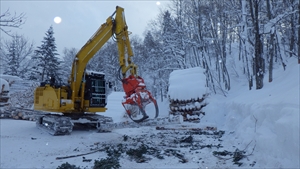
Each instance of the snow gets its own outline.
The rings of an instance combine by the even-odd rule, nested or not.
[[[258,167],[284,168],[299,168],[299,83],[299,66],[296,62],[288,64],[286,72],[278,71],[274,71],[274,74],[281,74],[274,78],[273,83],[268,83],[266,77],[264,83],[265,85],[263,89],[259,90],[250,91],[241,85],[239,90],[229,92],[229,97],[225,98],[220,96],[213,96],[208,99],[209,105],[203,109],[206,112],[210,112],[201,121],[212,123],[217,127],[229,132],[235,132],[232,136],[228,138],[234,141],[237,137],[240,140],[241,144],[247,145],[251,140],[256,140],[256,150],[253,154],[260,161],[256,161],[262,165]]]
[[[209,91],[208,90],[205,86],[206,82],[206,78],[204,74],[203,73],[205,70],[199,67],[195,67],[195,68],[186,69],[173,71],[170,75],[169,82],[171,84],[169,87],[168,96],[169,94],[170,99],[177,100],[175,99],[182,100],[189,100],[193,98],[193,99],[202,98],[204,94],[205,94]]]
[[[0,94],[3,88],[3,91],[9,91],[9,85],[7,81],[1,78],[0,79]],[[4,85],[4,88],[1,87]]]
[[[299,168],[299,65],[294,61],[289,61],[286,71],[277,69],[273,72],[275,76],[272,83],[268,83],[266,76],[263,90],[248,90],[246,83],[235,83],[233,78],[232,90],[228,92],[227,97],[220,95],[209,95],[207,99],[208,105],[203,108],[206,114],[199,123],[184,123],[180,125],[172,125],[167,127],[189,126],[196,127],[210,126],[226,132],[220,140],[192,135],[202,143],[216,145],[220,143],[224,147],[216,148],[205,148],[196,153],[188,148],[180,148],[188,160],[188,163],[180,163],[173,155],[162,159],[153,158],[145,163],[138,163],[125,156],[120,159],[120,164],[123,168]],[[0,119],[1,133],[1,149],[0,168],[55,168],[66,162],[77,166],[89,168],[93,166],[93,161],[108,157],[106,153],[98,152],[83,156],[87,159],[92,159],[92,162],[82,162],[82,156],[78,157],[56,160],[56,157],[90,152],[91,147],[95,147],[97,142],[115,144],[124,143],[122,136],[127,135],[131,137],[140,136],[151,142],[159,148],[158,144],[162,141],[169,145],[180,136],[171,132],[162,140],[158,137],[163,135],[153,127],[147,127],[116,129],[109,133],[98,133],[93,130],[74,130],[71,135],[63,136],[52,136],[36,128],[34,122],[8,119]],[[175,92],[170,88],[170,94],[172,98],[181,97],[198,97],[200,92],[192,92],[192,88],[204,83],[200,73],[194,73],[202,70],[194,68],[190,70],[187,68],[188,75],[183,76],[172,72],[172,80],[179,82],[187,92]],[[101,114],[112,117],[116,123],[128,120],[124,115],[125,111],[121,103],[125,94],[121,92],[113,92],[108,97],[107,112]],[[231,160],[221,160],[212,155],[213,150],[220,151],[232,151],[236,149],[245,150],[247,154],[252,154],[242,160],[243,164],[239,167],[233,164]],[[168,102],[159,102],[160,117],[168,115]],[[198,88],[205,93],[205,88]],[[250,167],[249,164],[255,164],[254,167]],[[132,146],[139,146],[138,143]]]
[[[105,73],[103,72],[94,71],[90,70],[86,70],[86,72],[88,75],[95,74],[101,74],[105,75]]]
[[[121,103],[123,102],[125,94],[125,92],[113,92],[108,96],[107,107],[107,111],[104,113],[100,113],[102,114],[113,118],[114,122],[123,122],[124,120],[123,116],[121,115],[125,115],[125,110],[122,105]]]
[[[15,76],[10,75],[0,74],[0,78],[5,79],[7,82],[12,83],[13,81],[22,80],[22,78]]]

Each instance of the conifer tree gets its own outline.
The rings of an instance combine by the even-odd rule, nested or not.
[[[59,68],[60,62],[58,57],[56,57],[60,54],[56,53],[57,49],[56,48],[54,33],[53,28],[51,25],[50,27],[46,33],[44,34],[46,35],[43,40],[41,46],[38,46],[36,51],[35,49],[35,54],[34,58],[38,63],[36,68],[39,75],[38,75],[41,81],[44,81],[46,76],[50,76],[53,75],[57,77],[55,78],[59,78]]]

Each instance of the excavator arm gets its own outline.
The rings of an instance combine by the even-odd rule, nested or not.
[[[95,33],[87,42],[81,49],[77,54],[73,62],[71,74],[69,81],[70,84],[71,82],[72,92],[72,100],[75,100],[75,96],[79,96],[79,90],[82,83],[82,81],[86,66],[89,61],[96,53],[109,39],[113,34],[113,25],[114,25],[113,21],[111,17],[107,18],[106,23],[102,24],[100,28]]]
[[[133,54],[128,34],[128,28],[125,19],[124,9],[118,6],[117,6],[115,12],[111,16],[106,19],[106,23],[102,24],[101,26],[87,42],[81,49],[77,54],[73,62],[71,75],[70,80],[72,91],[72,100],[75,101],[81,98],[75,96],[80,96],[79,90],[84,84],[83,77],[86,66],[88,62],[100,49],[111,37],[115,35],[118,47],[120,67],[121,67],[123,78],[127,77],[126,76],[126,72],[130,69],[130,74],[136,76],[137,74],[137,66],[131,61],[131,57],[133,57]]]

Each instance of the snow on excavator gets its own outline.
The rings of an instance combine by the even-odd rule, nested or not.
[[[125,20],[124,9],[118,6],[115,12],[110,16],[107,19],[81,49],[77,54],[73,62],[71,74],[67,85],[57,85],[54,78],[50,83],[43,83],[35,89],[34,98],[34,110],[50,112],[51,113],[41,116],[37,121],[37,126],[46,130],[53,135],[63,135],[72,133],[73,125],[77,123],[91,125],[100,130],[109,126],[115,126],[111,118],[96,114],[98,112],[105,112],[107,94],[106,90],[107,86],[105,79],[105,74],[86,70],[86,66],[88,62],[103,45],[112,37],[116,39],[119,54],[120,72],[123,87],[126,94],[124,103],[122,103],[128,115],[134,122],[139,123],[154,119],[158,116],[158,109],[157,102],[146,88],[144,81],[141,77],[137,75],[137,67],[132,61],[133,54],[128,35],[128,28]],[[149,117],[150,113],[153,116]],[[54,115],[52,112],[56,112]]]

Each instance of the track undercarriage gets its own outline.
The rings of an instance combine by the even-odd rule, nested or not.
[[[70,134],[73,130],[74,126],[79,125],[100,130],[100,126],[109,123],[113,123],[112,117],[108,117],[96,114],[92,114],[74,115],[66,116],[68,115],[50,114],[46,114],[46,115],[39,117],[36,122],[37,127],[48,132],[49,134],[54,135],[66,135]]]
[[[129,122],[124,122],[114,123],[111,117],[104,116],[95,114],[91,115],[86,115],[78,117],[72,116],[66,116],[55,114],[49,114],[42,116],[40,116],[36,122],[37,127],[45,131],[54,136],[61,135],[70,135],[76,125],[82,125],[86,128],[90,128],[97,129],[98,132],[109,132],[115,129],[128,128],[132,128],[146,126],[153,126],[171,124],[177,124],[181,122],[180,116],[176,116],[164,117],[153,119],[148,119],[142,122],[138,123],[133,121]]]
[[[69,115],[65,115],[54,113],[49,113],[27,109],[17,108],[14,107],[6,112],[15,112],[12,110],[18,110],[18,114],[23,113],[28,115],[29,119],[19,118],[17,119],[29,120],[31,119],[36,121],[36,126],[43,131],[55,136],[60,135],[69,135],[73,130],[82,129],[86,130],[87,129],[97,130],[97,132],[109,132],[115,129],[129,128],[133,128],[147,126],[162,126],[170,124],[179,124],[182,120],[182,115],[170,115],[166,117],[149,118],[143,121],[138,123],[133,121],[120,122],[114,123],[111,117],[103,116],[104,115],[86,113],[84,114]]]

